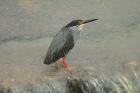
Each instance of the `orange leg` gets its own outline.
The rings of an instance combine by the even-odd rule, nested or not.
[[[72,69],[71,70],[68,63],[67,62],[66,58],[64,56],[63,60],[63,64],[64,68],[68,70],[71,74],[75,74],[74,73]]]
[[[69,66],[67,62],[66,58],[64,58],[63,61],[64,68],[68,68]]]

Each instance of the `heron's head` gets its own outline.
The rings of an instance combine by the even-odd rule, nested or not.
[[[92,19],[90,20],[74,20],[67,24],[65,27],[70,28],[77,28],[81,30],[82,30],[82,27],[87,23],[92,22],[97,20],[99,19]]]

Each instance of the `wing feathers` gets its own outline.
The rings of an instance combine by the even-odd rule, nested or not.
[[[46,57],[44,61],[44,64],[50,64],[55,62],[61,58],[66,56],[70,50],[71,49],[74,47],[74,42],[72,34],[70,31],[60,31],[54,38],[48,50]]]

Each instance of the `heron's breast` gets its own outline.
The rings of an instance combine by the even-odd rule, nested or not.
[[[72,33],[74,41],[74,45],[76,43],[80,36],[80,31],[76,30],[74,31],[73,29]]]

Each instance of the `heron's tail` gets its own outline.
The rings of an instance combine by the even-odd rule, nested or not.
[[[46,57],[44,61],[45,62],[43,63],[48,65],[52,63],[53,62],[49,59],[51,58]]]

